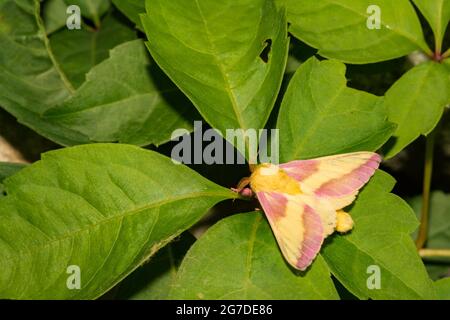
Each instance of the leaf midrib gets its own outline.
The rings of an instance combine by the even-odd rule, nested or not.
[[[62,82],[70,94],[72,94],[76,91],[72,83],[68,79],[66,75],[62,70],[60,66],[55,57],[51,48],[50,42],[47,36],[43,22],[43,21],[40,15],[41,11],[41,6],[39,0],[34,0],[35,4],[35,10],[34,15],[38,29],[41,34],[40,36],[38,33],[38,37],[41,37],[43,41],[48,55]]]
[[[236,119],[241,129],[246,130],[247,128],[241,115],[239,111],[239,107],[238,107],[236,98],[230,86],[229,74],[225,70],[223,64],[219,61],[217,57],[218,55],[218,51],[212,39],[212,35],[209,29],[207,21],[201,8],[199,2],[199,0],[195,0],[196,5],[202,21],[210,47],[212,50],[212,56],[221,74],[225,86],[225,90],[230,100],[233,111],[236,117]]]

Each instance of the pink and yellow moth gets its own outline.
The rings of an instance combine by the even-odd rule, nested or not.
[[[282,253],[287,261],[295,268],[303,271],[311,264],[317,255],[325,239],[335,231],[343,233],[350,231],[353,227],[353,221],[350,215],[342,210],[354,201],[359,191],[369,180],[379,166],[381,158],[378,154],[370,152],[356,152],[307,160],[298,160],[278,165],[268,164],[262,164],[255,167],[250,177],[243,179],[236,190],[245,195],[255,194],[269,222]],[[249,183],[251,189],[245,188]]]

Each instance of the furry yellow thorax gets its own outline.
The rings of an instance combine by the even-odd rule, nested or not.
[[[286,174],[282,169],[275,165],[266,163],[260,165],[256,167],[254,171],[250,177],[250,185],[251,189],[255,192],[277,192],[289,194],[294,195],[301,193],[300,185],[297,181]]]

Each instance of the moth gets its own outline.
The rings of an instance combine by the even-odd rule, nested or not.
[[[335,232],[345,233],[351,230],[354,224],[350,215],[342,210],[354,201],[359,191],[369,180],[379,166],[381,158],[378,154],[370,152],[357,152],[304,160],[298,160],[278,165],[264,163],[255,167],[250,177],[242,179],[235,191],[239,192],[245,196],[256,195],[272,229],[282,253],[289,264],[295,268],[302,271],[306,270],[316,257],[326,237]],[[245,187],[250,184],[250,189]]]

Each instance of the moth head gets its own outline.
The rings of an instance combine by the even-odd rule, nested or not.
[[[300,186],[298,182],[294,179],[287,175],[286,172],[276,165],[268,163],[264,163],[257,166],[250,177],[250,186],[254,192],[277,192],[291,194],[297,194],[301,193]]]

